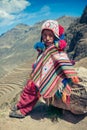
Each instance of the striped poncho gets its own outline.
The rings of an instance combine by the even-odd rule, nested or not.
[[[38,58],[36,62],[36,67],[33,71],[31,75],[32,77],[32,79],[37,87],[38,87],[40,94],[45,98],[49,98],[54,96],[57,91],[63,89],[64,83],[62,81],[67,78],[71,78],[71,77],[76,75],[76,72],[75,72],[71,62],[70,61],[66,53],[64,52],[58,52],[58,49],[54,46],[56,45],[52,45],[44,51]]]

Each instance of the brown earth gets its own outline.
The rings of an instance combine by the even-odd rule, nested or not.
[[[44,103],[42,99],[41,98],[40,104],[36,106],[30,114],[26,118],[22,119],[17,119],[9,118],[10,105],[15,103],[17,101],[20,94],[19,94],[23,87],[26,82],[26,81],[29,77],[29,73],[31,69],[31,66],[30,61],[17,68],[5,76],[4,78],[0,79],[0,130],[19,130],[17,129],[24,130],[39,130],[37,129],[42,130],[58,130],[56,129],[63,130],[75,130],[73,129],[80,130],[86,130],[87,126],[87,116],[85,115],[75,115],[68,111],[64,111],[64,112],[61,117],[59,117],[57,122],[52,122],[51,119],[48,118],[47,113],[47,107],[45,103]],[[84,63],[85,64],[81,64],[84,62],[80,61],[79,62],[79,63],[75,65],[77,67],[75,68],[78,73],[79,76],[83,79],[83,83],[86,87],[87,90],[87,70],[86,66],[87,64],[85,62],[87,61],[85,58]]]

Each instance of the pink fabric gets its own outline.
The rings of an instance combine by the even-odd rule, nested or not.
[[[31,82],[30,80],[29,80],[23,90],[22,94],[21,94],[19,102],[17,104],[18,109],[20,110],[23,115],[25,115],[32,110],[35,105],[37,102],[39,98],[38,95],[39,92],[37,91],[36,86],[32,83]]]

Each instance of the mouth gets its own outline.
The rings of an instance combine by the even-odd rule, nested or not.
[[[53,44],[50,42],[46,42],[46,46],[47,45]]]

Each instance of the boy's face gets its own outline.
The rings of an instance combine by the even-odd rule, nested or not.
[[[48,46],[52,44],[53,44],[54,40],[54,35],[52,31],[50,30],[45,29],[44,31],[43,29],[42,35],[42,39],[44,43]]]

